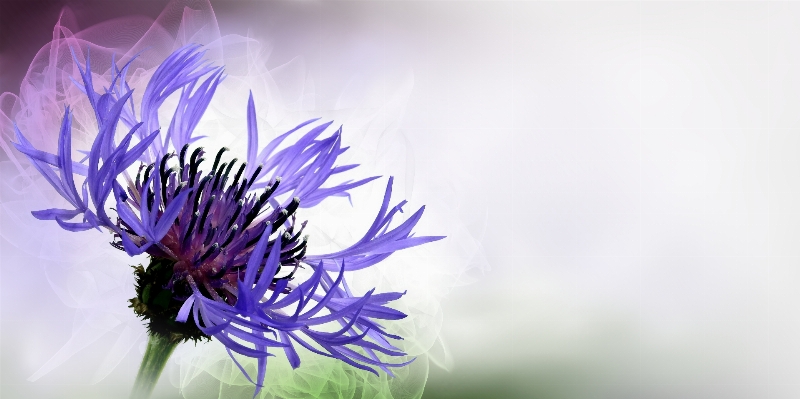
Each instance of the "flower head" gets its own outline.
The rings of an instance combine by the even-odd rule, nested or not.
[[[398,250],[437,240],[443,237],[414,237],[412,230],[424,212],[424,207],[393,229],[389,225],[406,201],[390,207],[392,182],[390,177],[379,213],[363,237],[347,249],[332,254],[306,255],[305,221],[297,222],[298,212],[333,196],[349,196],[348,191],[379,177],[370,177],[323,188],[329,178],[359,165],[336,165],[337,157],[348,149],[341,145],[342,128],[325,137],[330,124],[309,120],[259,148],[255,103],[251,93],[247,106],[248,150],[244,161],[225,160],[225,148],[206,153],[194,132],[224,75],[222,68],[206,64],[199,45],[187,45],[173,52],[157,69],[146,87],[138,111],[125,78],[130,61],[119,69],[113,62],[111,86],[95,93],[88,53],[83,68],[76,58],[81,80],[74,81],[86,95],[96,118],[97,134],[83,161],[72,160],[71,108],[65,108],[56,155],[35,148],[17,128],[15,145],[70,206],[32,212],[37,219],[53,220],[66,230],[106,229],[113,237],[111,244],[132,256],[145,253],[151,258],[148,266],[136,266],[137,296],[130,301],[135,312],[147,321],[150,332],[176,341],[214,338],[223,343],[235,362],[234,353],[258,359],[256,395],[263,384],[267,357],[280,347],[294,368],[301,364],[295,345],[373,372],[406,365],[408,361],[385,361],[383,357],[406,355],[388,340],[402,338],[388,333],[377,321],[402,319],[406,315],[386,305],[402,296],[401,292],[354,294],[345,283],[344,272],[372,266]],[[179,99],[167,129],[162,128],[158,113],[171,95]],[[311,276],[299,283],[295,281],[298,269],[308,267]]]

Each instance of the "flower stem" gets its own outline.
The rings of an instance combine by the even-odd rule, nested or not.
[[[168,338],[158,334],[151,334],[149,337],[148,345],[140,366],[130,397],[130,399],[149,399],[169,357],[177,346],[178,342],[174,342]]]

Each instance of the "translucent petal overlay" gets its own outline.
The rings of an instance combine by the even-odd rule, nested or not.
[[[98,342],[105,343],[104,355],[87,364],[85,371],[76,382],[81,383],[95,383],[105,378],[123,359],[144,333],[140,322],[126,305],[127,299],[133,295],[132,276],[126,264],[140,263],[144,259],[133,259],[109,246],[107,234],[92,230],[78,234],[63,230],[58,224],[42,222],[35,219],[29,210],[60,206],[65,201],[50,194],[54,192],[44,178],[35,176],[36,170],[22,176],[12,162],[1,162],[0,169],[3,179],[0,191],[0,215],[3,238],[9,245],[4,248],[3,277],[9,281],[27,281],[33,276],[41,276],[46,281],[37,281],[36,289],[44,289],[49,284],[55,294],[65,305],[36,303],[26,304],[31,308],[52,309],[53,314],[39,314],[48,320],[56,315],[73,315],[72,329],[51,325],[46,337],[35,338],[28,332],[12,341],[20,345],[34,345],[27,339],[54,339],[64,345],[59,350],[37,356],[38,361],[29,365],[30,380],[34,381],[60,366],[74,356],[94,352],[83,350]],[[29,291],[31,286],[19,286],[21,290]],[[49,301],[52,295],[44,295]],[[12,340],[7,334],[4,339]]]
[[[62,209],[36,215],[55,220],[65,227],[80,229],[102,225],[114,229],[105,219],[103,201],[113,202],[113,184],[107,179],[112,169],[101,170],[100,161],[94,169],[92,158],[79,163],[80,156],[70,156],[74,163],[62,161],[73,150],[65,147],[64,131],[70,128],[74,149],[88,150],[97,145],[97,160],[117,159],[117,165],[131,162],[135,156],[127,156],[142,138],[153,137],[161,146],[145,146],[150,153],[142,155],[143,160],[164,152],[166,147],[192,140],[191,133],[198,122],[190,117],[193,110],[206,107],[202,130],[212,132],[204,141],[206,146],[228,145],[239,154],[247,154],[249,165],[266,164],[262,182],[280,175],[286,179],[282,194],[300,194],[310,199],[302,206],[327,205],[322,199],[330,195],[345,195],[347,190],[367,181],[343,182],[324,192],[321,184],[332,176],[350,169],[353,165],[333,166],[332,162],[348,148],[341,146],[341,131],[325,134],[319,122],[314,122],[298,130],[299,139],[274,147],[257,145],[258,136],[276,135],[279,126],[295,118],[309,103],[303,99],[312,98],[306,90],[294,91],[279,90],[284,87],[305,87],[305,73],[286,73],[301,64],[295,61],[272,72],[266,70],[257,41],[238,37],[220,38],[210,6],[202,2],[174,2],[155,23],[139,18],[120,20],[72,34],[64,17],[55,30],[54,41],[38,54],[18,97],[5,93],[0,100],[0,127],[5,140],[0,141],[8,151],[12,142],[47,153],[35,159],[49,179],[33,178],[25,188],[4,186],[3,190],[23,190],[26,199],[6,202],[7,195],[3,196],[3,214],[22,221],[13,232],[4,225],[3,236],[24,251],[46,259],[51,256],[60,260],[46,270],[58,270],[49,281],[57,292],[69,292],[85,299],[70,305],[102,314],[119,314],[120,323],[92,323],[98,337],[108,333],[118,334],[119,338],[102,366],[112,366],[120,361],[130,347],[125,344],[133,331],[141,334],[141,325],[131,314],[124,301],[133,295],[119,293],[130,291],[130,269],[116,266],[132,262],[126,260],[98,266],[94,263],[109,263],[111,258],[98,262],[84,262],[84,269],[72,271],[67,266],[72,256],[84,256],[87,248],[96,254],[108,252],[107,238],[94,231],[86,232],[96,238],[95,246],[87,246],[85,237],[69,237],[57,232],[58,240],[66,240],[58,253],[50,246],[40,249],[41,240],[20,240],[20,236],[41,234],[42,223],[30,222],[30,209]],[[208,70],[195,81],[193,95],[168,97],[160,103],[163,109],[171,110],[178,106],[181,116],[173,119],[170,113],[156,112],[161,130],[158,136],[152,136],[154,131],[152,105],[142,116],[143,102],[159,103],[158,87],[148,92],[148,84],[160,85],[161,93],[171,88],[170,83],[180,79],[174,76],[153,80],[159,63],[173,50],[192,42],[205,43],[208,50],[204,57],[226,65],[228,77],[220,83],[218,71]],[[302,370],[340,370],[338,375],[350,376],[341,380],[341,391],[353,386],[373,385],[385,389],[393,384],[384,377],[364,377],[334,361],[318,356],[309,356],[309,349],[295,345],[303,364]],[[207,352],[187,346],[183,359],[195,359],[188,362],[181,360],[185,375],[197,375],[204,369],[219,378],[223,375],[212,371],[218,363],[201,361]],[[77,329],[72,340],[34,378],[55,367],[86,343],[93,335]],[[125,131],[106,133],[106,140],[96,141],[97,132],[108,112],[119,113]],[[412,322],[436,313],[438,296],[429,298],[435,306],[409,307],[400,302],[400,308],[411,317],[401,320]],[[110,43],[103,38],[111,26],[147,33],[134,40]],[[85,281],[98,278],[104,267],[121,270],[120,277],[112,282],[102,279],[102,284],[86,285]],[[346,113],[348,121],[367,121],[384,112],[369,109]],[[288,374],[287,382],[303,375],[303,384],[317,385],[331,376],[325,371],[311,379],[314,374]],[[329,258],[319,258],[331,274],[325,284],[323,274],[318,277],[320,285],[334,284],[337,272],[336,261]],[[352,261],[364,263],[363,258],[380,254],[371,253],[359,237],[342,243],[361,243],[361,252],[351,251]],[[12,150],[9,154],[22,176],[34,176],[38,174]],[[261,394],[272,395],[280,391],[288,386],[272,380]],[[402,335],[423,329],[434,336],[437,330],[434,323],[423,327],[401,328]],[[300,77],[297,84],[276,83],[271,74]],[[249,89],[256,99],[266,99],[246,108],[242,96]],[[302,164],[285,162],[293,157],[316,161],[313,168],[304,168]],[[71,164],[74,172],[88,176],[69,182],[64,168]],[[262,374],[257,359],[251,370],[246,360],[241,364],[252,375]],[[402,230],[389,238],[393,242],[414,239]],[[393,227],[362,240],[377,239],[398,230]],[[426,344],[412,344],[410,354],[424,353]],[[63,190],[60,200],[43,193],[52,192],[51,185]],[[231,387],[241,380],[237,367],[229,378]],[[182,378],[178,384],[188,390],[186,383],[202,383],[196,378]],[[94,377],[98,380],[114,367],[104,367]],[[364,226],[372,224],[371,220],[352,229],[361,235]],[[380,288],[377,292],[401,292],[402,286],[390,289]],[[423,362],[418,361],[396,372],[401,374]],[[369,160],[368,153],[361,147],[359,160]],[[113,95],[101,100],[105,88],[111,88]],[[213,93],[216,100],[206,104],[207,95],[202,93]],[[77,317],[93,320],[89,313],[81,312]],[[25,140],[20,140],[12,120],[16,123]],[[318,252],[341,253],[340,247]],[[372,275],[373,282],[383,282],[383,276]],[[93,92],[100,93],[88,102],[85,96]],[[363,293],[370,291],[359,286],[351,291]],[[80,67],[75,66],[70,48],[74,51]],[[123,135],[133,133],[131,142],[126,143]],[[126,95],[131,95],[131,102],[118,101]],[[40,190],[35,196],[24,190]],[[281,361],[272,361],[270,367],[276,364],[287,364]],[[122,106],[114,108],[114,97]],[[352,296],[343,288],[343,297]],[[290,366],[295,355],[289,352]],[[390,200],[384,195],[379,204]],[[287,337],[275,337],[279,343]],[[200,72],[205,66],[196,64]],[[245,142],[251,144],[245,152]]]

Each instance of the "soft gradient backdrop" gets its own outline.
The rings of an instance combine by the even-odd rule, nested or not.
[[[413,151],[414,200],[436,204],[438,211],[466,224],[482,243],[491,268],[473,284],[455,289],[445,303],[443,334],[453,364],[449,372],[433,366],[424,398],[749,398],[794,399],[800,394],[800,3],[784,2],[327,2],[212,1],[223,33],[239,33],[270,41],[275,48],[269,60],[277,66],[301,54],[314,79],[319,102],[333,101],[354,76],[380,79],[413,70],[414,86],[401,127]],[[67,340],[72,316],[47,313],[47,301],[58,301],[52,293],[29,295],[7,270],[26,267],[3,258],[0,292],[0,395],[4,398],[102,398],[110,392],[125,394],[139,359],[135,353],[99,386],[70,386],[67,371],[55,372],[34,384],[24,380]],[[16,91],[30,59],[49,38],[61,5],[71,4],[82,27],[131,12],[156,17],[166,1],[1,1],[0,9],[0,91]],[[20,338],[32,333],[49,338],[36,351],[18,346]],[[27,287],[36,287],[42,274],[32,267]]]

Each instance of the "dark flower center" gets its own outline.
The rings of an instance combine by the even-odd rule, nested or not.
[[[305,254],[307,238],[302,235],[306,222],[296,229],[295,212],[299,205],[299,199],[295,197],[283,208],[274,197],[281,180],[277,177],[260,193],[248,191],[263,169],[260,165],[247,178],[242,178],[247,167],[244,163],[235,168],[238,159],[219,164],[226,147],[218,151],[210,172],[205,175],[198,167],[204,160],[202,147],[193,151],[187,162],[188,144],[179,152],[177,165],[169,166],[174,153],[166,154],[160,161],[140,168],[135,181],[130,183],[125,202],[139,209],[143,218],[152,217],[160,224],[162,217],[174,218],[165,235],[146,250],[152,259],[147,268],[140,266],[135,268],[137,280],[137,298],[130,300],[136,313],[148,320],[151,332],[169,336],[173,339],[198,339],[204,336],[193,322],[181,323],[173,322],[181,305],[192,293],[192,284],[210,298],[233,304],[237,301],[237,282],[242,278],[253,248],[263,234],[271,234],[266,253],[268,254],[276,242],[277,235],[281,234],[280,266],[291,267],[291,271],[273,279],[272,288],[280,279],[291,279]],[[146,234],[139,235],[133,227],[118,219],[119,228],[137,245],[147,245]],[[182,191],[189,192],[181,207],[179,197]],[[123,246],[118,235],[113,245],[121,250]],[[265,259],[261,259],[258,273],[262,271]]]

